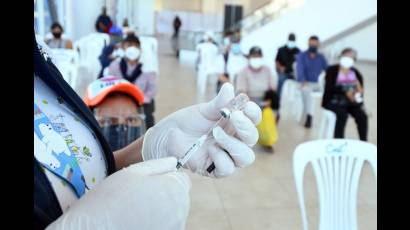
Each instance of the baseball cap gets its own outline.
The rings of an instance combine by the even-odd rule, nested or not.
[[[110,93],[117,92],[125,93],[135,99],[137,103],[141,106],[144,101],[144,97],[143,93],[137,86],[122,78],[119,78],[115,76],[108,76],[101,78],[94,81],[88,86],[84,100],[85,104],[89,107],[94,107],[101,103]]]

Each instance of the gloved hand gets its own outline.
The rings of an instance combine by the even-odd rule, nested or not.
[[[217,127],[213,129],[212,134],[213,138],[208,139],[193,155],[190,159],[184,166],[192,171],[202,175],[217,177],[227,176],[233,173],[236,167],[243,167],[251,164],[255,158],[254,153],[251,147],[256,144],[258,137],[258,132],[255,125],[259,123],[261,119],[261,111],[258,105],[253,102],[247,102],[243,111],[236,111],[231,113],[229,121],[221,127]],[[209,102],[191,106],[180,110],[168,116],[147,131],[144,137],[142,152],[142,156],[144,160],[156,159],[169,156],[173,156],[180,159],[196,140],[207,132],[221,118],[220,109],[224,108],[234,97],[234,87],[229,83],[225,83],[221,88],[219,93],[214,99]],[[210,174],[205,170],[210,166],[213,161],[215,165],[215,170]]]
[[[184,229],[189,209],[189,191],[191,186],[189,178],[184,172],[176,172],[175,165],[178,161],[174,158],[169,157],[135,164],[121,170],[108,177],[93,189],[87,193],[80,199],[65,213],[45,229],[50,230],[93,230],[97,229],[124,230],[130,229],[151,230],[155,230],[170,229],[175,230]]]

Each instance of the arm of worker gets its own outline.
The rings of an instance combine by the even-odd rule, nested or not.
[[[145,73],[145,74],[148,79],[146,88],[144,90],[144,103],[150,103],[156,94],[157,92],[157,75],[153,72],[149,72],[151,73]]]
[[[116,164],[116,168],[119,170],[135,163],[142,162],[143,160],[141,155],[142,145],[144,139],[144,135],[127,146],[114,152],[114,156]]]
[[[135,229],[144,230],[160,230],[164,229],[181,230],[185,228],[186,221],[188,216],[190,204],[189,192],[191,187],[191,183],[188,175],[183,172],[176,170],[177,159],[170,157],[135,164],[118,171],[109,176],[78,200],[73,203],[68,210],[46,228],[46,230],[75,230],[114,229],[131,230]]]

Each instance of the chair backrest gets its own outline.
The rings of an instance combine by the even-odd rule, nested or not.
[[[51,49],[51,51],[53,54],[56,61],[60,63],[70,63],[76,66],[78,66],[79,61],[79,57],[77,52],[75,50],[71,49]]]
[[[318,139],[331,139],[334,137],[334,133],[336,121],[336,114],[332,111],[326,109],[322,109],[321,125],[320,126],[319,130]]]
[[[298,145],[294,152],[293,163],[293,169],[299,203],[300,205],[304,230],[308,230],[308,224],[306,210],[304,202],[303,182],[305,169],[308,163],[312,164],[317,183],[319,198],[320,213],[319,230],[347,229],[352,230],[357,230],[357,194],[360,175],[363,165],[365,161],[369,162],[371,166],[377,182],[377,149],[375,145],[369,143],[356,140],[342,139],[330,139],[328,140],[318,140],[306,142]]]
[[[158,74],[159,74],[159,69],[158,62],[159,64],[158,57],[158,43],[156,38],[155,37],[145,36],[141,36],[139,37],[141,44],[141,61],[143,65],[142,68],[144,72],[154,72]]]

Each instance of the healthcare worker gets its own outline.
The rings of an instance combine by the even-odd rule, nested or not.
[[[189,192],[191,184],[187,175],[176,170],[177,161],[196,139],[210,129],[221,116],[219,111],[234,97],[233,85],[227,84],[223,85],[219,94],[212,101],[181,109],[165,118],[146,132],[146,134],[124,148],[113,153],[110,148],[90,110],[66,82],[49,57],[37,43],[33,32],[34,50],[34,211],[34,223],[35,229],[152,229],[184,229],[189,209]],[[232,112],[228,123],[222,128],[218,126],[212,130],[213,138],[208,139],[204,144],[190,159],[184,167],[201,175],[213,177],[223,177],[232,174],[236,168],[248,166],[254,161],[255,157],[251,148],[257,141],[258,135],[255,125],[261,118],[261,111],[255,103],[248,101],[243,110]],[[212,161],[216,168],[209,174],[206,169]],[[233,130],[235,135],[228,135],[226,130]]]

